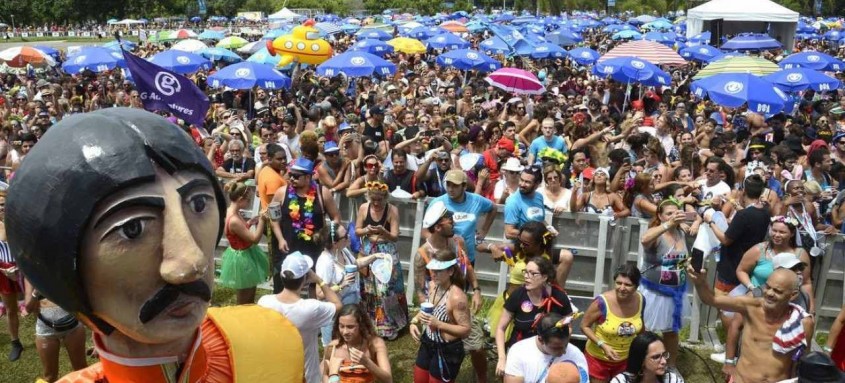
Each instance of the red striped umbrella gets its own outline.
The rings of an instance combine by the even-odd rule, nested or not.
[[[687,62],[676,52],[670,48],[662,44],[652,41],[642,40],[638,40],[622,44],[609,51],[597,61],[600,62],[609,58],[626,57],[636,57],[656,65],[685,65]]]

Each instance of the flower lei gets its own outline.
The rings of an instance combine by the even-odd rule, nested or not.
[[[315,230],[313,219],[314,203],[316,196],[316,185],[313,181],[309,189],[308,193],[305,198],[304,207],[300,209],[300,197],[296,194],[296,190],[292,185],[288,187],[289,215],[292,221],[292,226],[297,235],[297,237],[306,241],[311,241]]]

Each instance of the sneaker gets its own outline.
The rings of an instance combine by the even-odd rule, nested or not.
[[[18,360],[20,357],[23,350],[23,347],[20,341],[21,340],[13,340],[11,343],[11,349],[8,357],[9,361],[13,362]]]
[[[720,364],[724,364],[726,359],[725,352],[720,352],[722,353],[714,353],[710,355],[710,359]]]

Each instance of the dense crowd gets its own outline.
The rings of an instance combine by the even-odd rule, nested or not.
[[[507,382],[598,382],[683,382],[676,366],[688,284],[692,282],[704,303],[718,308],[727,337],[723,372],[743,382],[778,381],[795,377],[793,362],[813,337],[816,307],[812,277],[830,237],[845,230],[845,95],[840,91],[800,93],[794,113],[765,116],[740,108],[726,108],[691,94],[690,83],[702,64],[695,62],[669,69],[673,85],[653,88],[601,78],[569,59],[532,60],[524,57],[502,57],[505,66],[530,70],[544,84],[546,92],[538,96],[511,95],[485,82],[486,73],[443,68],[433,63],[437,53],[386,55],[399,69],[388,77],[319,77],[311,68],[293,70],[291,89],[242,91],[210,88],[205,79],[226,63],[188,75],[213,101],[202,127],[188,124],[162,110],[161,114],[193,137],[224,184],[229,204],[224,227],[229,246],[223,255],[218,284],[237,290],[237,304],[254,304],[256,287],[272,275],[274,294],[257,298],[258,304],[281,312],[299,328],[305,347],[306,382],[392,382],[389,343],[407,329],[420,346],[413,373],[415,382],[452,381],[468,353],[478,382],[490,381],[485,344],[489,335],[498,355],[494,371]],[[118,71],[69,75],[56,70],[0,74],[0,178],[13,185],[16,170],[53,124],[75,114],[116,107],[144,108],[137,88]],[[571,251],[552,248],[559,230],[552,217],[566,212],[650,220],[642,239],[644,262],[641,268],[625,264],[613,273],[613,284],[587,307],[574,307],[564,289],[575,258]],[[47,380],[56,380],[59,344],[64,341],[75,370],[85,367],[84,330],[77,320],[37,295],[17,272],[5,241],[0,242],[0,289],[13,343],[12,361],[24,351],[17,334],[19,311],[38,313],[37,340]],[[430,199],[422,224],[424,242],[414,250],[416,312],[409,311],[400,259],[409,255],[398,253],[399,211],[389,198]],[[489,257],[509,265],[508,284],[484,319],[480,316],[481,290],[473,266],[478,257]],[[598,28],[583,31],[584,45],[604,53],[619,43]],[[344,224],[334,197],[363,198],[353,221]],[[496,217],[495,205],[504,205],[505,244],[485,239]],[[793,51],[840,52],[823,41],[800,41]],[[715,283],[705,282],[701,260],[714,255],[718,258]],[[133,53],[145,58],[167,49],[169,44],[142,43]],[[356,39],[340,32],[331,39],[335,51],[344,52]],[[834,352],[844,319],[839,315],[824,350]],[[588,338],[584,351],[569,343],[574,325]],[[776,62],[786,56],[781,50],[751,53]],[[475,49],[490,33],[483,32],[464,36]],[[25,308],[17,305],[19,291],[27,291]],[[260,199],[259,215],[252,212],[252,199]],[[257,246],[266,235],[269,255]]]

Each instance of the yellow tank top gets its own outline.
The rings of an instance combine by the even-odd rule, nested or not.
[[[603,295],[599,296],[606,308],[606,313],[604,323],[594,325],[594,331],[597,337],[611,347],[618,355],[622,360],[626,360],[628,356],[630,345],[637,334],[643,330],[642,307],[643,300],[641,295],[637,292],[637,297],[639,301],[637,312],[634,316],[626,318],[621,318],[613,314],[608,302]],[[604,361],[610,361],[603,351],[594,343],[588,340],[586,350],[591,356]]]

